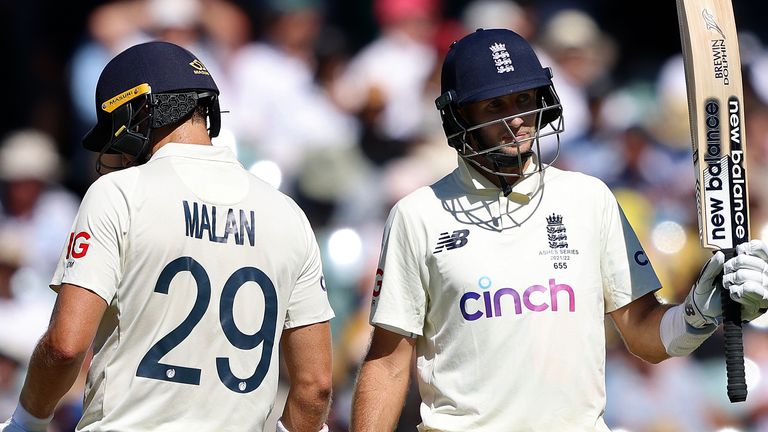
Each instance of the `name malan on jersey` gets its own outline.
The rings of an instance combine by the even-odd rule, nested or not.
[[[218,214],[224,215],[224,211],[216,207],[196,202],[190,202],[183,200],[183,207],[185,222],[185,236],[201,239],[205,238],[211,242],[228,243],[231,234],[236,245],[243,245],[247,239],[251,247],[255,245],[255,227],[254,223],[255,215],[253,210],[246,212],[247,210],[227,208],[226,213],[226,219],[222,228],[217,228]],[[216,234],[221,231],[221,235]]]

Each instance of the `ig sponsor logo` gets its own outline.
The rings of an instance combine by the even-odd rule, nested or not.
[[[376,272],[375,283],[372,295],[374,296],[372,297],[377,297],[380,295],[382,284],[383,275],[383,271],[380,267]]]
[[[88,241],[91,239],[91,235],[87,232],[82,232],[77,233],[71,232],[70,235],[68,245],[66,259],[75,258],[81,258],[85,256],[88,250],[90,245]]]

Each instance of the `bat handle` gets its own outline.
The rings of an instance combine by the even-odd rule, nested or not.
[[[732,403],[745,401],[747,396],[747,388],[745,376],[744,356],[742,332],[741,305],[730,298],[729,293],[722,285],[722,275],[718,277],[717,283],[722,287],[721,292],[721,298],[724,315],[724,328],[725,350],[727,381],[727,392],[729,399]],[[728,248],[720,250],[725,254],[726,261],[736,255],[736,248]]]

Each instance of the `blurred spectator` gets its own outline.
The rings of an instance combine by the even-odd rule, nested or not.
[[[362,131],[356,145],[362,156],[357,166],[364,166],[363,175],[349,185],[345,194],[339,194],[335,219],[338,223],[354,226],[363,240],[363,267],[357,267],[354,272],[357,277],[362,276],[366,294],[372,283],[383,225],[392,204],[406,194],[441,177],[455,162],[455,153],[445,143],[440,120],[433,102],[439,94],[440,65],[437,59],[443,56],[451,42],[467,33],[457,20],[438,21],[440,5],[435,1],[415,1],[381,0],[374,3],[374,11],[382,32],[379,37],[357,53],[339,79],[334,94],[355,114]]]
[[[713,431],[723,416],[709,398],[707,392],[689,384],[701,382],[704,376],[703,371],[693,359],[686,357],[672,358],[660,364],[654,365],[647,363],[621,348],[617,348],[606,364],[606,384],[607,402],[605,419],[610,428],[621,428],[635,432],[692,432]]]
[[[223,96],[219,99],[221,103],[226,105],[228,101],[227,97],[230,93],[228,83],[223,75],[220,57],[220,53],[216,50],[220,45],[211,37],[220,33],[212,34],[204,24],[211,22],[203,19],[209,4],[201,0],[145,0],[145,13],[147,17],[145,32],[153,39],[171,42],[184,47],[195,53],[212,75],[217,77],[217,84]]]
[[[78,196],[60,186],[58,181],[63,173],[59,154],[51,137],[38,130],[16,130],[6,136],[0,144],[0,182],[2,194],[2,214],[0,214],[0,226],[19,232],[19,240],[22,247],[20,262],[29,280],[30,295],[36,294],[54,296],[46,287],[63,247],[67,241],[69,230],[76,214],[79,202]]]
[[[542,59],[545,66],[553,67],[554,74],[553,81],[567,114],[565,118],[565,133],[561,136],[564,142],[581,137],[591,129],[591,117],[589,111],[590,99],[593,95],[602,93],[602,86],[611,85],[605,81],[611,79],[611,71],[616,59],[616,48],[614,39],[602,31],[595,20],[589,14],[577,9],[564,9],[557,12],[545,22],[539,40],[540,45],[551,59],[551,63]]]
[[[235,89],[230,118],[237,144],[239,158],[247,167],[258,161],[267,160],[278,164],[284,184],[291,184],[306,152],[319,148],[354,145],[356,134],[355,125],[351,118],[338,108],[314,79],[317,64],[314,55],[314,44],[323,23],[323,13],[318,2],[314,0],[270,2],[271,18],[266,26],[264,39],[246,44],[235,53],[225,72]]]
[[[254,23],[249,13],[240,0],[201,0],[202,9],[199,18],[201,24],[210,38],[211,50],[215,53],[222,70],[228,69],[228,65],[237,50],[247,44],[254,36]]]
[[[673,148],[684,149],[689,151],[691,143],[690,126],[687,102],[687,93],[683,60],[681,53],[668,58],[660,65],[655,84],[656,110],[650,113],[648,120],[649,125],[655,124],[661,127],[650,129],[656,138]]]
[[[201,38],[201,17],[202,5],[200,0],[146,0],[147,29],[151,36],[183,46],[199,49]]]
[[[527,39],[533,39],[537,30],[537,23],[535,18],[529,11],[516,1],[510,0],[474,0],[469,2],[463,10],[461,17],[462,22],[467,30],[473,31],[479,28],[491,29],[494,28],[506,28],[514,31]]]
[[[52,302],[36,297],[18,295],[28,288],[20,285],[24,282],[16,275],[21,266],[24,250],[24,241],[21,233],[8,226],[0,226],[0,418],[9,418],[16,406],[26,370],[26,365],[37,341],[46,329],[52,308]]]
[[[347,110],[359,116],[363,130],[360,144],[368,158],[378,165],[403,154],[412,141],[419,139],[420,128],[425,116],[433,114],[423,111],[422,97],[427,82],[436,66],[437,54],[432,43],[440,10],[439,0],[376,0],[373,5],[375,17],[380,27],[380,35],[353,57],[335,89],[335,96]]]
[[[694,175],[690,157],[690,136],[684,78],[681,58],[669,60],[661,69],[655,82],[640,83],[632,82],[601,95],[592,97],[591,121],[592,127],[587,133],[563,146],[561,159],[558,163],[562,166],[592,174],[602,179],[614,190],[620,188],[638,193],[653,206],[653,219],[648,222],[653,226],[667,220],[688,226],[696,223],[696,208],[692,196],[694,184]],[[651,242],[649,237],[643,244]]]

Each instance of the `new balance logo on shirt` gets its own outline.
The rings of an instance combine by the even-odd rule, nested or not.
[[[443,251],[444,250],[451,250],[462,247],[468,243],[469,230],[464,229],[454,231],[450,234],[446,232],[441,233],[436,248],[433,253],[435,254]]]

